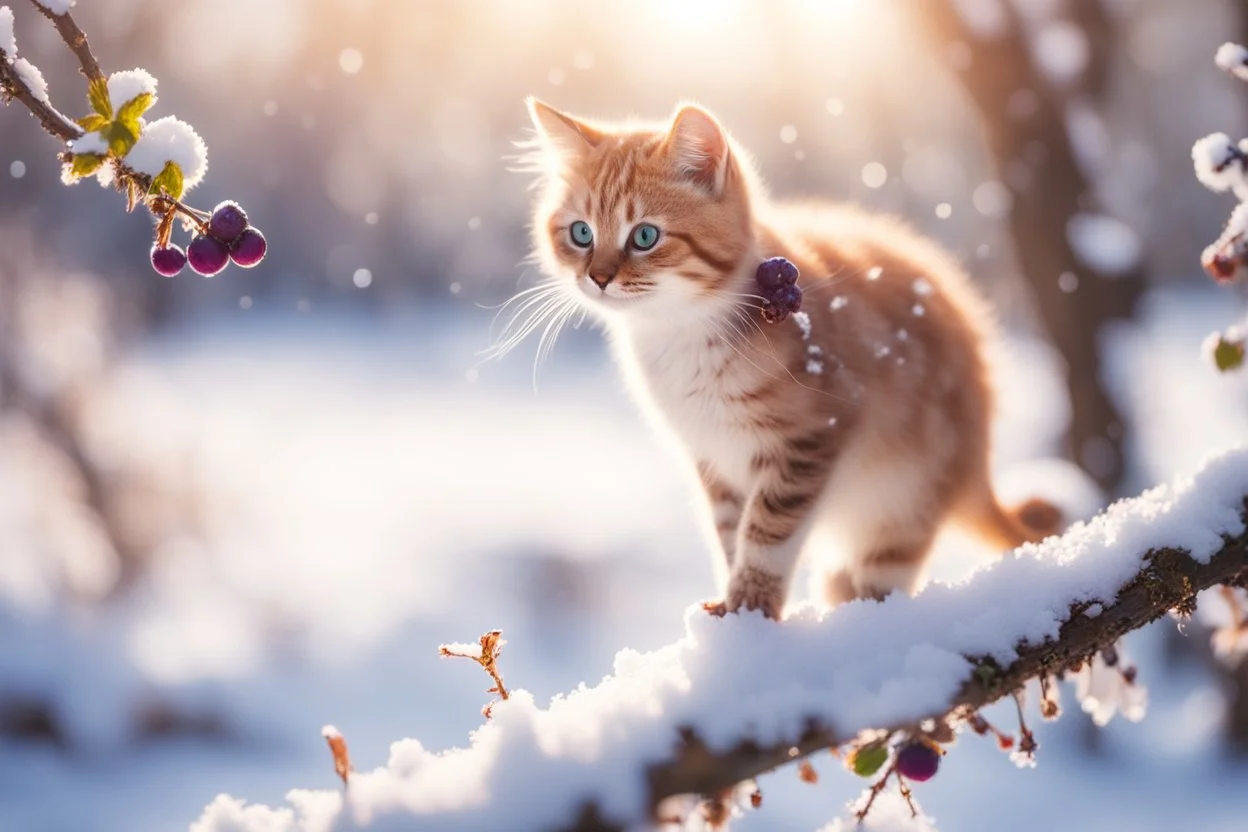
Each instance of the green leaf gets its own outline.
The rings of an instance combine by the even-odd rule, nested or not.
[[[133,147],[138,138],[138,132],[120,121],[113,121],[104,132],[104,136],[108,144],[111,153],[119,158],[125,157]]]
[[[100,130],[109,123],[108,119],[98,114],[93,114],[89,115],[77,120],[77,124],[86,132],[95,132]]]
[[[142,116],[152,105],[154,98],[151,93],[142,93],[124,104],[119,108],[115,120],[127,126],[136,137],[142,132],[138,121]]]
[[[183,173],[177,164],[171,161],[166,163],[160,174],[153,178],[149,193],[154,194],[164,193],[174,199],[181,199],[184,187],[184,180]]]
[[[871,777],[882,767],[889,757],[889,750],[886,740],[880,740],[853,750],[846,758],[847,767],[857,775],[863,777]]]
[[[72,175],[76,178],[83,178],[94,174],[104,163],[105,157],[95,154],[75,154],[71,164],[71,169]]]
[[[88,100],[91,107],[97,114],[106,119],[112,119],[113,110],[108,91],[107,81],[101,78],[90,82],[88,90]]]
[[[1229,372],[1237,369],[1243,365],[1245,361],[1246,346],[1243,341],[1232,340],[1220,335],[1213,351],[1213,357],[1216,368],[1221,372]]]

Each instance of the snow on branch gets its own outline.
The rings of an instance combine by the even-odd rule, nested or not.
[[[1214,193],[1232,192],[1238,201],[1219,237],[1202,251],[1201,262],[1206,272],[1218,283],[1230,283],[1243,279],[1248,273],[1248,138],[1235,142],[1224,133],[1212,133],[1194,143],[1192,157],[1197,179]],[[1214,332],[1206,340],[1204,347],[1205,358],[1220,371],[1226,372],[1243,366],[1248,348],[1248,322],[1241,326],[1232,326],[1224,332]],[[1222,45],[1216,53],[1215,62],[1219,68],[1236,78],[1248,82],[1248,47],[1229,42]]]
[[[235,202],[222,202],[210,214],[181,202],[185,193],[201,182],[207,170],[207,148],[193,127],[172,116],[148,122],[145,115],[156,103],[156,78],[140,68],[105,75],[85,35],[70,12],[75,0],[32,0],[34,7],[53,24],[88,81],[86,100],[91,112],[74,120],[53,107],[42,73],[25,59],[18,58],[12,8],[0,5],[0,105],[16,101],[30,110],[45,131],[61,142],[62,181],[68,185],[94,176],[102,186],[114,187],[126,195],[128,211],[143,203],[157,220],[150,258],[154,270],[170,278],[189,265],[197,273],[211,278],[232,262],[245,269],[259,264],[268,248],[262,233],[247,223],[245,214]],[[187,251],[170,242],[176,218],[193,237]]]
[[[825,748],[855,744],[861,753],[891,736],[936,737],[959,724],[986,729],[976,710],[1038,679],[1046,686],[1063,673],[1102,671],[1121,662],[1112,646],[1122,635],[1170,612],[1189,615],[1201,590],[1217,585],[1242,586],[1248,576],[1248,452],[1245,446],[1210,460],[1197,474],[1120,502],[1089,522],[988,566],[961,585],[932,585],[918,596],[853,602],[825,614],[805,607],[778,624],[751,613],[713,619],[695,606],[686,611],[687,637],[651,653],[621,651],[610,677],[539,706],[529,692],[516,689],[472,735],[469,746],[435,753],[413,738],[393,743],[387,765],[353,773],[344,791],[291,791],[287,809],[252,805],[221,794],[192,827],[192,832],[292,832],[297,829],[451,830],[620,830],[650,823],[666,798],[688,794],[720,796],[742,781]],[[879,771],[888,755],[875,752],[868,772],[848,758],[859,774]],[[1021,725],[1023,751],[1034,751],[1035,738]],[[1093,684],[1081,688],[1105,699],[1107,686]],[[1135,685],[1134,669],[1120,669],[1124,685]],[[897,755],[883,778],[900,768]]]

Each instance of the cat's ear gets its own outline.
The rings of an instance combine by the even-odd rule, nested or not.
[[[603,140],[604,134],[599,130],[556,109],[533,97],[529,97],[526,102],[534,126],[543,144],[556,151],[568,153],[586,153]]]
[[[665,143],[665,149],[678,175],[695,183],[706,190],[713,196],[718,196],[723,190],[729,160],[730,150],[726,133],[712,115],[698,107],[686,104],[676,113]]]

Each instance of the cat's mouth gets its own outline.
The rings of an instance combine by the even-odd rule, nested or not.
[[[579,287],[584,295],[592,301],[610,307],[622,307],[636,302],[646,295],[647,291],[623,287],[615,283],[610,283],[603,287],[594,282],[587,276],[583,276],[578,282]]]

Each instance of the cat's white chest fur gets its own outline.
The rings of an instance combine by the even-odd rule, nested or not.
[[[652,419],[667,427],[695,462],[710,463],[723,480],[741,490],[747,490],[751,480],[751,462],[759,450],[758,436],[745,421],[740,404],[733,401],[750,382],[736,352],[723,338],[710,335],[695,326],[683,329],[634,330],[618,333],[615,343],[617,358],[633,390]]]

